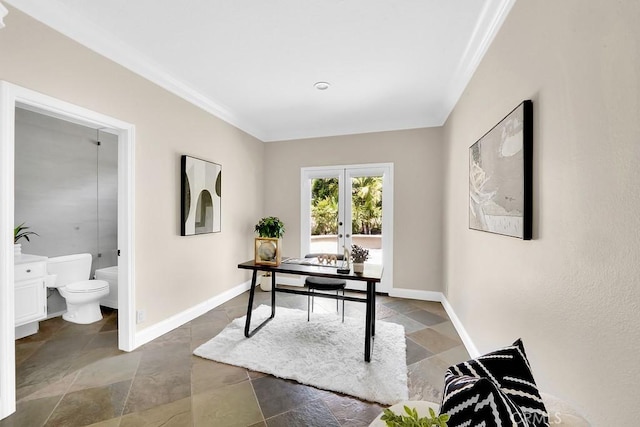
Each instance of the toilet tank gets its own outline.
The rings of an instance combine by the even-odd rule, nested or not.
[[[57,257],[49,257],[47,263],[47,271],[50,275],[55,274],[57,277],[54,287],[60,287],[65,286],[71,283],[90,279],[90,275],[92,260],[92,254],[75,254],[73,255],[69,255]]]

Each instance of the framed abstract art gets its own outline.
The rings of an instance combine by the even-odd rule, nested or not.
[[[183,155],[181,159],[181,236],[221,232],[221,183],[222,167],[218,164],[189,156]]]
[[[532,145],[533,141],[532,122],[532,101],[526,100],[517,107],[469,148],[469,228],[528,240],[532,239]]]

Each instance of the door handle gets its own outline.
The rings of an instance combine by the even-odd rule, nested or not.
[[[347,235],[344,237],[348,238],[352,236],[350,234],[345,234]]]
[[[338,237],[341,238],[344,236],[341,234],[339,234]]]

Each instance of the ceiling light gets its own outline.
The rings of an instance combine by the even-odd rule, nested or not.
[[[330,87],[330,83],[326,82],[316,82],[314,85],[315,88],[322,91],[327,89]]]

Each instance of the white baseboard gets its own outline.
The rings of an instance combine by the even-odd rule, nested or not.
[[[34,322],[29,323],[19,326],[15,326],[15,339],[17,340],[37,333],[39,329],[39,320]]]
[[[295,276],[277,275],[276,280],[277,280],[277,284],[281,284],[285,285],[303,287],[304,285],[304,278],[299,276]]]
[[[61,317],[65,312],[66,314],[66,309],[51,313],[47,313],[46,321],[47,320],[56,317]]]
[[[250,289],[251,282],[247,281],[225,292],[147,328],[137,332],[135,336],[135,348],[147,343],[194,319],[216,307]],[[478,357],[480,353],[449,302],[441,292],[394,288],[389,291],[389,296],[420,300],[441,302],[468,352],[472,358]],[[297,286],[303,286],[302,279],[294,277],[278,276],[278,284]]]
[[[464,327],[461,321],[456,314],[453,308],[444,295],[442,295],[442,299],[441,301],[455,328],[463,342],[467,351],[472,358],[476,358],[481,355],[479,351],[473,342],[470,336]]]
[[[416,290],[412,289],[392,288],[388,294],[392,297],[396,297],[419,300],[441,302],[444,295],[440,292],[430,291]]]
[[[212,298],[174,315],[154,325],[139,331],[135,334],[134,345],[134,349],[149,342],[194,319],[250,289],[251,281],[247,281]]]
[[[445,310],[446,311],[470,356],[473,358],[480,356],[480,353],[452,307],[442,292],[428,291],[395,288],[389,291],[389,296],[420,300],[441,302]]]

